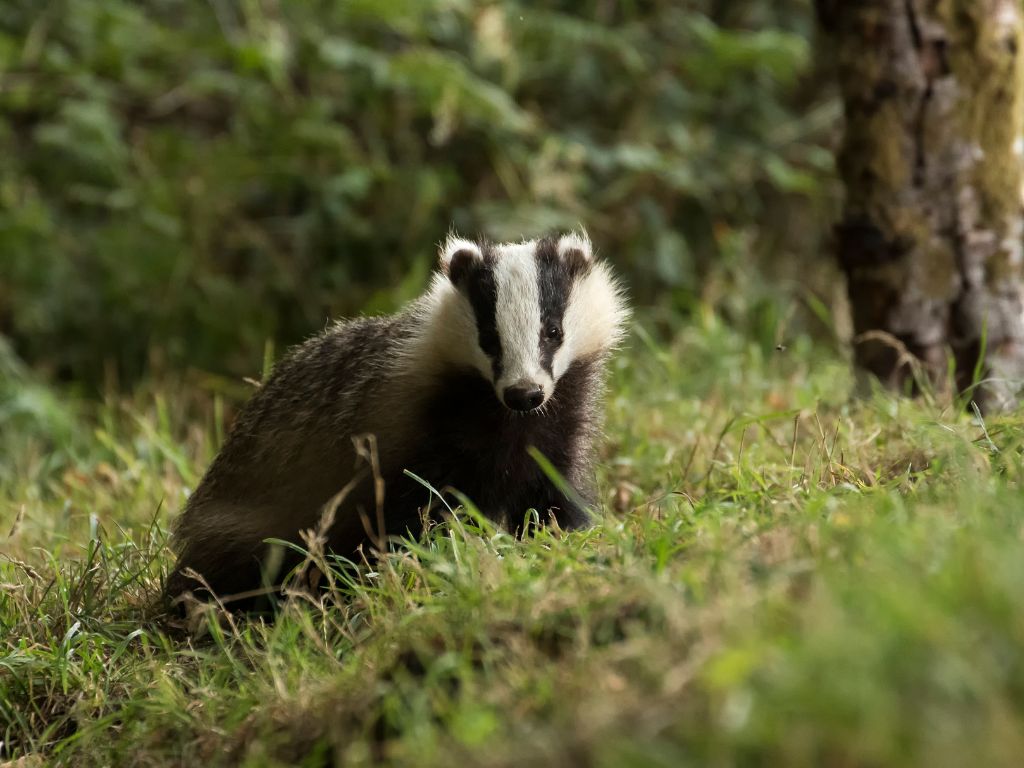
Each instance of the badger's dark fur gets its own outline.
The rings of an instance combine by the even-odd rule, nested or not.
[[[327,537],[330,550],[348,557],[377,535],[379,493],[367,459],[355,446],[360,436],[372,435],[384,492],[381,506],[386,536],[418,531],[430,495],[423,485],[404,474],[407,469],[439,489],[458,489],[494,520],[517,529],[529,508],[554,517],[564,529],[586,525],[587,512],[555,487],[527,450],[532,446],[543,454],[586,502],[592,501],[593,448],[599,432],[605,362],[618,341],[626,309],[607,268],[593,259],[585,236],[572,235],[518,244],[473,243],[452,237],[441,250],[441,269],[428,293],[397,315],[341,322],[290,352],[244,408],[223,447],[185,507],[175,533],[180,556],[165,590],[170,598],[203,588],[185,571],[196,570],[215,593],[224,597],[257,589],[266,578],[270,538],[299,541],[299,531],[317,527],[326,506],[339,502]]]

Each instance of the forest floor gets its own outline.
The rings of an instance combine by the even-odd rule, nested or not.
[[[744,339],[707,316],[662,348],[639,331],[614,370],[602,467],[603,520],[590,532],[521,541],[456,522],[325,595],[323,602],[293,600],[274,623],[236,618],[207,621],[205,635],[191,641],[163,630],[153,602],[170,562],[165,529],[220,441],[233,398],[212,396],[220,384],[195,374],[95,406],[55,394],[12,366],[0,388],[0,765],[328,765],[488,766],[1019,765],[1024,740],[1024,415],[980,419],[970,409],[937,395],[910,402],[879,393],[857,397],[847,363],[834,352],[797,340],[786,350]]]

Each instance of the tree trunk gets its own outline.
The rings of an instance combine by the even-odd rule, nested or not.
[[[838,165],[846,188],[845,210],[837,231],[839,261],[847,277],[854,318],[856,362],[892,387],[904,388],[920,368],[936,382],[946,381],[951,351],[959,389],[969,389],[977,371],[984,373],[985,384],[972,394],[985,408],[1000,409],[1015,405],[1024,375],[1024,291],[1022,287],[1022,137],[1024,133],[1024,42],[1021,0],[817,0],[819,20],[833,43],[838,59],[838,77],[846,114],[846,131]]]

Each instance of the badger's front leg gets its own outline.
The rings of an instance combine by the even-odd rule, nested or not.
[[[552,483],[546,479],[532,489],[531,493],[524,495],[523,503],[516,506],[507,519],[508,528],[518,537],[534,534],[537,527],[549,524],[553,520],[561,530],[576,530],[588,528],[593,524],[588,508],[591,504],[591,494],[570,487],[569,493],[564,493]],[[527,510],[534,510],[536,514],[527,514]]]
[[[572,487],[568,495],[551,485],[550,492],[552,497],[547,508],[551,516],[563,530],[576,530],[588,528],[593,524],[588,507],[592,506],[592,494],[588,492],[582,492]]]

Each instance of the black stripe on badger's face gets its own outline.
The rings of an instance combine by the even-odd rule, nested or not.
[[[560,255],[558,239],[546,238],[537,243],[536,255],[539,291],[539,306],[541,321],[541,330],[539,351],[542,369],[550,376],[554,378],[554,356],[564,343],[565,330],[563,321],[574,283],[587,268],[586,257],[578,250],[564,250]]]
[[[482,350],[491,362],[493,376],[496,381],[501,376],[502,346],[496,319],[497,298],[498,294],[494,274],[494,253],[485,246],[483,260],[476,262],[465,283],[465,289],[475,317],[478,334],[478,342]]]

